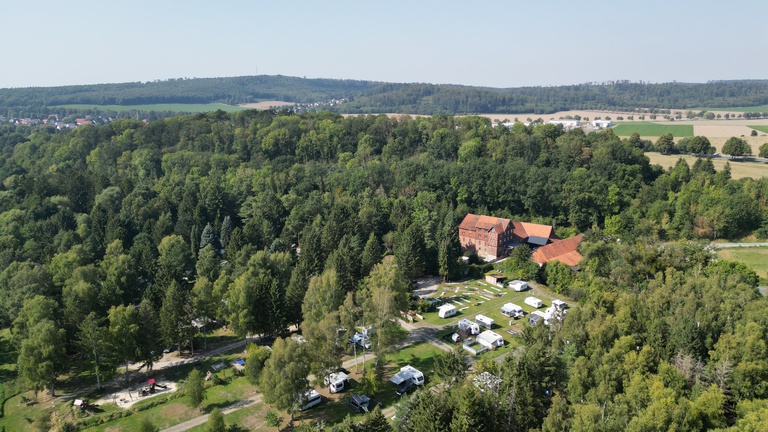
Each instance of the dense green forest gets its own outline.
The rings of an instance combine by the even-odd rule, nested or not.
[[[422,118],[374,116],[343,117],[329,112],[297,114],[267,110],[175,117],[148,123],[126,120],[61,132],[49,127],[0,126],[0,327],[12,329],[10,349],[19,354],[15,389],[55,390],[56,377],[70,370],[93,370],[101,383],[130,360],[151,365],[167,346],[199,343],[191,319],[224,321],[238,334],[285,335],[289,325],[300,324],[308,345],[278,339],[270,359],[253,366],[262,376],[255,381],[269,403],[286,410],[294,399],[276,393],[275,376],[289,374],[303,395],[309,371],[323,378],[341,363],[334,343],[339,327],[351,332],[363,322],[374,326],[373,351],[380,355],[392,350],[398,337],[392,317],[408,306],[408,281],[428,273],[455,279],[462,270],[456,227],[467,212],[554,224],[561,236],[586,231],[579,273],[555,264],[534,271],[530,276],[579,301],[561,325],[529,327],[522,336],[523,347],[498,365],[484,362],[475,367],[501,376],[501,387],[482,393],[456,379],[443,393],[417,392],[403,405],[412,408],[393,425],[398,430],[693,430],[725,428],[761,430],[768,415],[768,302],[757,293],[758,276],[743,265],[715,260],[706,240],[768,233],[768,179],[730,179],[728,169],[717,172],[708,158],[689,166],[683,159],[669,171],[648,164],[640,137],[621,140],[609,130],[587,134],[579,129],[567,132],[553,125],[493,127],[487,118],[438,115]]]
[[[633,83],[625,81],[546,87],[492,88],[415,83],[405,84],[350,80],[314,79],[263,75],[226,78],[173,79],[164,81],[37,88],[0,89],[0,114],[9,117],[27,117],[40,118],[53,113],[63,115],[75,113],[55,106],[69,104],[122,105],[188,103],[214,103],[238,104],[273,99],[304,104],[311,104],[333,100],[346,100],[328,109],[343,113],[474,114],[487,113],[550,113],[562,110],[587,109],[633,110],[686,109],[699,107],[724,108],[739,106],[756,106],[768,104],[768,80],[717,81],[706,83]]]

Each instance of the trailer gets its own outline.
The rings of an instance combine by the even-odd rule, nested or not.
[[[455,315],[457,313],[457,309],[454,305],[450,304],[444,304],[438,308],[438,316],[441,318],[448,318]]]
[[[495,322],[493,319],[484,315],[480,314],[475,317],[475,322],[479,325],[485,327],[489,329],[492,329]]]
[[[532,297],[527,297],[524,301],[524,303],[530,306],[535,308],[539,308],[542,307],[543,303],[541,299],[534,297],[530,296]]]
[[[528,285],[525,281],[517,280],[513,280],[515,281],[510,281],[508,284],[509,288],[512,289],[517,292],[520,292],[528,289]]]
[[[524,312],[521,306],[517,305],[513,303],[505,303],[501,308],[501,314],[508,317],[513,318],[518,318],[524,316]]]
[[[504,346],[504,341],[501,335],[497,333],[490,330],[486,330],[477,336],[476,340],[482,345],[489,349],[493,349]]]

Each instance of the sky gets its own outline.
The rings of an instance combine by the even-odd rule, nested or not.
[[[32,2],[9,2],[0,8],[0,88],[149,81],[182,78],[220,77],[267,74],[317,78],[352,79],[410,83],[414,82],[497,87],[545,86],[621,80],[652,82],[701,82],[730,79],[768,79],[768,43],[765,38],[766,0],[628,0],[452,1],[290,0],[228,0],[212,1],[184,0],[82,1],[67,3],[39,0]]]

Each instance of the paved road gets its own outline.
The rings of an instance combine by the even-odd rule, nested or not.
[[[711,243],[712,247],[717,248],[730,248],[743,247],[747,248],[752,247],[768,247],[768,242],[755,242],[751,243]]]

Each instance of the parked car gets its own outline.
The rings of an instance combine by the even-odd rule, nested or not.
[[[403,395],[408,393],[412,393],[417,387],[413,382],[413,380],[408,380],[404,382],[397,388],[396,392],[397,396],[403,396]]]

